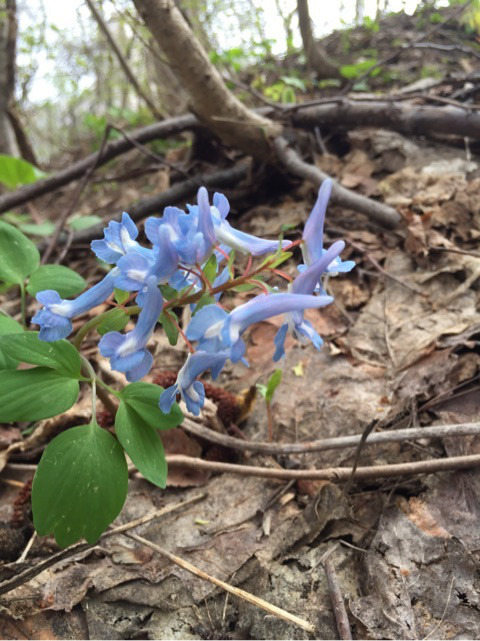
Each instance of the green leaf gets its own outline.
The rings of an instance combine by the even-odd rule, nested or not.
[[[174,404],[169,414],[163,414],[158,406],[160,395],[164,389],[156,385],[140,382],[127,385],[120,394],[121,401],[115,419],[115,427],[116,433],[123,447],[133,462],[144,477],[153,483],[161,487],[165,487],[167,475],[167,465],[163,446],[157,431],[159,429],[168,429],[178,425],[183,421],[183,416],[177,404]]]
[[[54,416],[68,410],[77,400],[79,388],[79,384],[77,380],[63,376],[58,372],[46,367],[37,367],[32,369],[9,371],[0,371],[0,422],[34,421]]]
[[[32,223],[28,223],[20,224],[19,227],[22,232],[26,234],[37,236],[48,236],[52,234],[55,230],[55,226],[53,222],[49,221],[44,222],[39,224]]]
[[[11,283],[22,285],[26,277],[36,270],[40,261],[40,256],[35,244],[21,232],[10,224],[0,221],[0,280]]]
[[[196,304],[194,311],[192,315],[193,316],[201,309],[205,306],[210,304],[214,304],[215,300],[213,296],[206,292],[205,292]]]
[[[121,331],[125,328],[131,317],[122,309],[116,308],[105,312],[102,320],[97,327],[98,333],[102,336],[108,332],[113,331]]]
[[[354,79],[361,75],[365,73],[378,62],[376,58],[369,58],[371,59],[366,59],[354,64],[345,65],[340,67],[340,72],[343,77],[347,79]]]
[[[172,316],[178,323],[178,318],[176,314],[171,310],[169,310],[167,315],[164,311],[159,318],[159,321],[162,325],[169,342],[172,346],[176,345],[178,340],[179,330],[173,321]]]
[[[183,421],[183,415],[177,403],[174,403],[170,412],[166,415],[160,410],[158,406],[160,395],[164,391],[162,387],[153,384],[142,382],[136,382],[128,384],[120,393],[120,397],[122,401],[126,403],[136,411],[144,422],[154,429],[169,429],[178,425]]]
[[[40,291],[49,289],[57,291],[62,299],[74,296],[82,291],[86,286],[86,280],[74,271],[62,265],[42,265],[31,274],[27,288],[28,293],[33,297]]]
[[[122,448],[116,439],[108,432],[93,423],[72,428],[58,435],[47,447],[37,468],[32,487],[32,502],[34,526],[38,534],[42,536],[53,533],[58,544],[65,548],[83,537],[91,544],[95,543],[106,528],[119,514],[126,499],[128,483],[128,469]]]
[[[212,284],[217,274],[217,260],[215,254],[212,254],[202,270],[209,283]]]
[[[266,265],[271,261],[273,262],[268,266],[269,269],[273,269],[277,267],[283,263],[290,258],[294,254],[291,252],[286,252],[280,251],[282,252],[277,252],[266,257],[262,263],[261,262],[260,268]]]
[[[46,175],[46,174],[28,162],[22,159],[0,154],[0,183],[11,189],[15,189],[21,186],[33,183]]]
[[[169,286],[169,285],[163,284],[165,285],[160,285],[160,290],[164,299],[168,301],[172,300],[178,297],[179,296],[179,292],[175,289]]]
[[[24,332],[23,327],[16,321],[12,318],[6,315],[0,314],[0,336],[14,334],[19,334]],[[0,370],[9,369],[16,369],[20,361],[12,357],[5,353],[0,344]]]
[[[81,378],[81,359],[79,353],[72,344],[65,340],[50,342],[40,341],[38,332],[25,332],[7,336],[0,336],[0,350],[17,361],[54,369],[65,376],[76,379]]]
[[[80,231],[101,223],[103,223],[103,219],[101,217],[94,215],[89,216],[79,216],[72,219],[68,223],[71,229],[75,231]]]
[[[130,295],[130,292],[126,291],[116,288],[114,288],[114,297],[116,302],[120,305],[121,305],[127,301]]]
[[[276,389],[280,383],[282,378],[282,369],[276,369],[273,373],[268,381],[265,396],[266,402],[269,403],[272,401],[273,396]]]
[[[256,386],[257,389],[263,398],[266,398],[267,386],[263,384],[258,383]]]
[[[231,278],[234,278],[233,264],[235,257],[235,250],[232,250],[229,255],[229,258],[227,263],[227,267]]]

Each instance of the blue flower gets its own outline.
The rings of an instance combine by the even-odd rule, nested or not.
[[[157,285],[156,279],[153,275],[147,280],[146,291],[143,300],[143,305],[134,329],[124,335],[119,332],[109,332],[102,337],[99,343],[100,354],[111,359],[111,366],[113,370],[124,372],[128,381],[132,382],[140,380],[150,371],[153,363],[153,358],[150,352],[146,349],[146,345],[153,332],[159,316],[162,312],[163,300]]]
[[[198,351],[193,354],[189,354],[187,359],[177,376],[176,384],[168,388],[160,395],[159,406],[162,412],[168,413],[175,401],[178,392],[186,404],[188,411],[198,416],[201,408],[204,405],[205,395],[204,385],[195,379],[207,370],[211,369],[212,378],[216,379],[221,371],[229,355],[227,351],[221,352],[214,354],[203,351]]]
[[[142,299],[146,291],[146,283],[152,277],[156,279],[157,284],[166,283],[176,271],[178,266],[178,255],[170,240],[168,230],[164,227],[159,229],[158,236],[158,244],[147,255],[132,251],[119,259],[117,266],[120,271],[120,275],[115,279],[115,286],[126,291],[139,291],[140,293],[137,297],[138,304],[142,305]]]
[[[323,249],[323,232],[326,209],[331,193],[333,184],[330,179],[326,179],[322,184],[319,190],[317,200],[309,216],[305,225],[302,237],[303,241],[302,250],[305,265],[299,265],[299,271],[303,270],[322,258],[326,250]],[[327,267],[324,271],[331,275],[335,275],[341,272],[348,272],[355,267],[355,261],[348,261],[342,262],[338,255]]]
[[[200,264],[206,259],[212,250],[215,241],[215,237],[206,189],[202,186],[198,193],[198,199],[199,205],[195,208],[195,212],[188,214],[175,207],[166,207],[162,218],[148,218],[145,224],[145,232],[149,240],[155,245],[161,245],[161,240],[159,235],[161,227],[167,230],[169,239],[175,249],[182,264],[189,266]]]
[[[272,360],[277,361],[285,355],[284,345],[287,333],[291,333],[296,339],[303,343],[310,341],[318,351],[324,343],[309,321],[305,320],[303,310],[285,314],[286,321],[279,329],[274,339],[275,346],[277,346]],[[290,291],[294,294],[312,294],[317,288],[322,275],[328,267],[338,256],[345,247],[344,241],[337,241],[324,253],[322,257],[311,266],[305,269],[292,283]]]
[[[57,292],[53,290],[44,290],[37,293],[36,299],[45,306],[35,314],[31,321],[40,326],[39,339],[49,342],[68,337],[72,330],[71,319],[88,311],[104,302],[112,293],[114,289],[114,281],[119,272],[118,268],[114,268],[98,283],[83,293],[74,300],[62,300]]]
[[[203,308],[192,318],[185,334],[189,340],[198,341],[198,349],[210,352],[218,352],[222,350],[231,350],[230,360],[237,362],[243,357],[246,348],[244,342],[241,338],[242,333],[251,325],[282,313],[302,311],[306,308],[317,308],[331,303],[334,299],[329,296],[315,296],[289,293],[277,294],[259,295],[248,302],[236,308],[229,314],[216,305],[208,305]]]
[[[91,242],[91,248],[98,258],[108,263],[113,264],[117,262],[120,258],[132,250],[141,251],[149,251],[143,249],[136,240],[138,233],[138,229],[128,214],[125,211],[122,215],[122,222],[111,221],[104,230],[104,239],[100,240],[95,240]]]

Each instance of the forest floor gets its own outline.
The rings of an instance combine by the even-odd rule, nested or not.
[[[170,470],[166,491],[153,486],[136,473],[131,474],[127,503],[115,525],[127,523],[166,506],[173,510],[135,530],[143,537],[189,561],[204,571],[309,621],[316,629],[314,635],[179,568],[147,546],[120,534],[99,540],[0,597],[0,637],[67,639],[280,639],[339,638],[324,563],[328,557],[336,569],[354,638],[386,639],[480,639],[480,469],[358,480],[345,484],[307,480],[285,481],[175,467]],[[392,205],[402,214],[402,224],[392,232],[379,229],[358,213],[330,206],[326,223],[327,244],[341,237],[347,242],[346,257],[357,261],[356,270],[328,281],[336,303],[322,310],[310,310],[306,315],[326,342],[321,352],[288,341],[282,379],[273,401],[274,443],[297,443],[361,433],[375,421],[374,432],[479,421],[480,318],[477,312],[480,276],[480,164],[473,148],[430,138],[408,138],[383,128],[324,133],[325,154],[316,153],[315,164],[350,189]],[[52,538],[35,539],[26,559],[15,565],[32,534],[28,486],[43,448],[54,433],[88,420],[88,392],[85,396],[63,418],[43,420],[30,436],[21,436],[21,426],[4,426],[0,432],[0,448],[22,439],[27,442],[21,453],[11,457],[0,478],[1,580],[42,562],[58,550]],[[246,182],[225,193],[233,203],[232,222],[246,231],[275,238],[287,224],[289,238],[296,239],[316,197],[312,187],[297,180],[281,184],[275,176],[261,186]],[[81,214],[116,214],[143,195],[167,188],[171,171],[157,167],[140,176],[128,178],[129,172],[147,169],[150,162],[138,149],[96,174],[77,209]],[[162,434],[167,453],[274,468],[309,469],[352,466],[357,448],[277,456],[239,451],[195,437],[180,426]],[[480,453],[479,435],[364,445],[357,462],[360,467]],[[238,364],[224,371],[216,385],[238,396],[273,373],[273,337],[280,324],[277,318],[255,325],[247,335],[249,370]],[[388,66],[390,84],[423,81],[473,64],[466,54],[411,49]],[[378,49],[381,58],[394,37],[407,39],[416,19],[405,17],[374,33],[364,29],[352,31],[352,42]],[[178,371],[187,353],[180,344],[172,348],[161,331],[151,339],[157,363],[147,380],[161,383],[166,372]],[[258,396],[240,428],[248,441],[267,441],[267,419],[264,401]],[[100,271],[87,247],[74,245],[64,262],[93,281]],[[68,188],[54,198],[47,196],[35,203],[36,216],[56,218],[76,188]],[[107,360],[99,356],[92,338],[87,352],[107,380],[116,382]],[[222,415],[226,428],[239,398],[228,397]],[[126,181],[104,182],[112,174],[126,174]],[[214,426],[211,407],[200,424]],[[182,162],[182,149],[170,152],[171,161]],[[249,293],[238,293],[235,300],[247,300]]]

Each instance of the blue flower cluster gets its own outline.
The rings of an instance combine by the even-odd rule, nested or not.
[[[153,357],[146,347],[165,304],[158,285],[167,284],[179,290],[189,285],[195,292],[201,288],[199,272],[214,251],[220,259],[233,250],[256,257],[279,249],[279,241],[258,238],[235,229],[226,221],[230,205],[224,195],[215,193],[211,207],[206,189],[202,186],[198,191],[197,205],[188,206],[188,213],[176,207],[167,207],[161,218],[149,218],[145,224],[145,233],[152,246],[151,250],[137,243],[138,229],[126,212],[120,223],[111,221],[104,231],[104,239],[91,242],[91,247],[98,258],[114,266],[101,281],[74,300],[62,300],[55,290],[40,291],[36,298],[44,306],[31,320],[40,326],[40,340],[53,341],[67,337],[72,330],[72,319],[101,304],[112,294],[115,288],[135,293],[140,312],[135,328],[124,334],[113,331],[104,335],[99,342],[100,353],[110,359],[112,369],[124,373],[128,381],[137,381],[149,372],[153,364]],[[246,348],[242,335],[250,325],[280,314],[285,314],[285,322],[276,334],[274,361],[284,356],[284,343],[288,332],[302,342],[311,341],[318,350],[323,342],[313,327],[304,317],[305,308],[321,308],[334,300],[324,292],[321,281],[323,275],[349,271],[355,264],[351,261],[342,262],[339,256],[345,245],[343,241],[337,241],[327,251],[323,247],[323,228],[325,213],[331,190],[331,181],[325,181],[319,191],[318,199],[306,223],[302,239],[303,265],[299,266],[299,274],[290,285],[288,293],[270,293],[257,296],[228,313],[218,304],[207,304],[193,316],[185,332],[187,339],[197,343],[196,351],[189,355],[173,386],[164,391],[160,399],[160,408],[167,413],[179,393],[190,411],[198,416],[205,397],[203,385],[196,378],[210,368],[213,379],[217,377],[228,358],[234,363],[243,360]],[[213,287],[225,284],[230,278],[228,267],[218,270]],[[282,241],[282,248],[289,245],[289,241]],[[217,302],[221,292],[214,297]]]

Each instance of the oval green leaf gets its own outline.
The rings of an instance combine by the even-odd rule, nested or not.
[[[65,340],[50,342],[40,341],[38,332],[24,332],[24,333],[0,337],[0,349],[10,357],[20,362],[52,368],[68,377],[77,379],[81,377],[81,358],[78,352],[72,344]]]
[[[123,310],[119,308],[114,308],[103,314],[103,319],[97,327],[98,333],[102,336],[108,332],[113,331],[122,331],[126,327],[131,317]]]
[[[79,384],[77,380],[65,377],[50,368],[38,367],[33,369],[9,371],[0,371],[0,422],[33,421],[51,417],[68,410],[77,400],[79,389]]]
[[[71,269],[61,265],[42,265],[31,274],[27,288],[29,294],[34,296],[40,291],[49,289],[57,291],[61,298],[67,298],[76,295],[85,289],[87,283],[84,278]]]
[[[30,184],[47,175],[30,163],[22,159],[11,156],[0,154],[0,183],[11,189],[15,189],[23,185]]]
[[[23,333],[24,331],[23,327],[11,317],[0,314],[0,336]],[[6,354],[0,344],[0,370],[9,369],[16,369],[20,361]]]
[[[156,429],[145,422],[137,411],[136,406],[122,401],[119,406],[115,418],[115,429],[118,439],[132,461],[145,478],[154,484],[162,488],[166,487],[167,471],[167,465],[163,445]]]
[[[10,224],[0,221],[0,280],[11,283],[22,285],[26,277],[36,270],[39,264],[40,258],[39,253],[34,243],[21,232]]]
[[[120,392],[120,397],[123,402],[134,408],[137,413],[146,424],[155,429],[168,429],[178,426],[183,420],[183,415],[177,403],[172,406],[170,413],[165,414],[160,410],[158,405],[160,396],[164,389],[157,385],[144,382],[136,382],[128,385]]]
[[[53,533],[58,544],[65,548],[83,537],[91,544],[95,543],[106,528],[119,514],[126,499],[128,484],[128,469],[122,448],[116,439],[108,432],[99,428],[97,424],[93,423],[88,425],[74,427],[58,435],[47,447],[37,468],[32,487],[32,504],[34,525],[38,534],[42,536]]]

